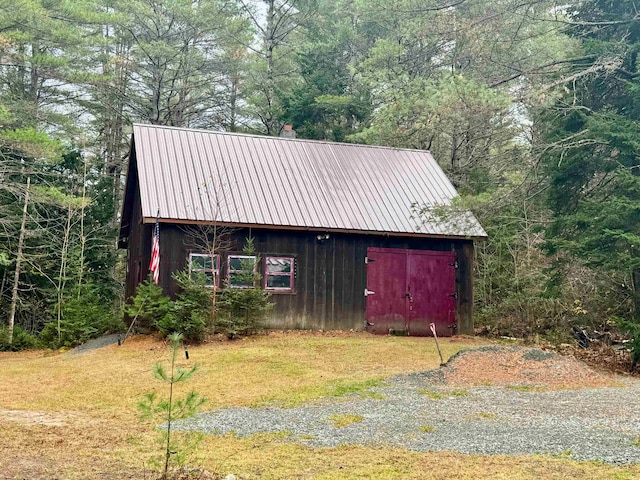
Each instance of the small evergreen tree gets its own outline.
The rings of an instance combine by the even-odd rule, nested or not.
[[[157,323],[163,319],[169,312],[171,307],[171,303],[169,298],[163,295],[162,288],[154,282],[150,274],[147,279],[138,285],[135,296],[131,298],[131,302],[125,305],[125,312],[130,316],[132,321],[136,321],[136,326],[139,332],[147,332],[156,327]]]
[[[40,340],[46,345],[53,348],[68,347],[74,347],[96,337],[110,333],[117,333],[125,330],[125,325],[113,309],[112,303],[101,294],[100,288],[93,284],[89,283],[82,286],[82,290],[79,295],[79,287],[74,288],[69,294],[62,299],[61,306],[61,315],[59,324],[56,319],[46,323],[40,335]]]
[[[149,278],[139,285],[135,296],[125,309],[128,314],[137,320],[139,329],[156,329],[164,336],[180,332],[185,340],[197,342],[202,341],[207,333],[214,331],[225,334],[230,338],[239,335],[244,335],[260,329],[266,316],[273,307],[273,303],[269,302],[269,293],[259,287],[262,277],[255,269],[261,258],[256,254],[252,237],[248,238],[243,253],[248,257],[241,260],[241,269],[233,271],[233,282],[235,286],[227,285],[223,291],[218,293],[207,285],[208,278],[202,273],[186,269],[173,275],[180,292],[174,301],[162,295],[162,289]],[[215,304],[216,325],[212,325],[212,308]],[[220,297],[216,302],[211,301],[214,294]]]
[[[171,303],[170,310],[156,322],[156,326],[163,335],[167,336],[174,332],[181,333],[187,341],[201,341],[207,333],[207,327],[211,317],[211,301],[212,289],[206,287],[207,276],[196,271],[190,274],[188,270],[183,270],[172,275],[181,290],[175,301]]]
[[[168,385],[168,398],[162,399],[157,398],[156,392],[148,392],[138,405],[142,417],[158,419],[164,422],[159,439],[163,449],[162,463],[163,469],[162,480],[168,480],[169,470],[172,465],[182,466],[191,450],[196,446],[197,440],[189,444],[178,440],[172,430],[173,422],[194,415],[207,400],[194,391],[189,392],[184,398],[175,398],[174,393],[174,385],[184,382],[190,379],[197,369],[197,364],[188,369],[176,366],[177,357],[183,338],[182,334],[173,333],[168,336],[170,349],[170,363],[168,372],[161,363],[156,363],[153,368],[153,377]]]
[[[16,325],[13,331],[13,336],[10,342],[7,328],[3,326],[0,326],[0,351],[18,351],[38,348],[39,346],[38,338],[27,331]]]
[[[252,259],[242,259],[240,271],[234,272],[234,281],[239,285],[249,285],[241,288],[234,288],[229,285],[220,295],[220,299],[217,303],[218,313],[216,326],[219,332],[226,334],[230,339],[235,336],[253,332],[261,328],[264,320],[273,307],[273,303],[269,302],[269,293],[259,287],[262,276],[256,271],[255,266],[260,263],[260,258],[256,253],[252,238],[247,238],[243,253],[247,256],[255,257]]]

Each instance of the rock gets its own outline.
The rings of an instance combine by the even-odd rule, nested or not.
[[[224,480],[237,480],[237,477],[233,474],[227,474],[224,478]]]

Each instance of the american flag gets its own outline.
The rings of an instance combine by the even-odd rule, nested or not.
[[[149,266],[149,271],[153,273],[153,279],[156,284],[158,284],[159,276],[160,252],[159,237],[159,212],[158,214],[155,225],[152,243],[151,260]]]

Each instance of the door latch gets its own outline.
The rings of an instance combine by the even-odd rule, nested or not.
[[[454,298],[454,299],[458,299],[458,293],[456,292],[457,293],[450,294],[447,296]]]
[[[371,291],[365,288],[364,291],[364,295],[365,297],[371,295],[375,294],[375,292],[373,291]]]

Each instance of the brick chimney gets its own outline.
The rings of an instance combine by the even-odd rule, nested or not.
[[[296,133],[294,129],[293,131],[293,126],[289,124],[285,124],[287,125],[284,125],[282,131],[281,131],[279,136],[283,138],[296,138]]]

